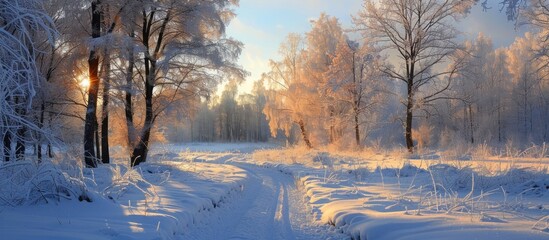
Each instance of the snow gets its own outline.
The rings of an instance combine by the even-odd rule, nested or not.
[[[151,161],[134,170],[129,169],[121,163],[83,170],[81,180],[87,187],[91,202],[63,199],[46,203],[41,201],[15,206],[2,205],[0,211],[0,230],[6,239],[96,239],[348,239],[540,239],[549,239],[549,179],[547,158],[515,158],[510,161],[489,157],[469,156],[456,158],[440,153],[417,154],[412,158],[400,152],[341,152],[328,149],[310,151],[299,148],[284,149],[272,144],[192,144],[156,145],[151,150]]]
[[[321,222],[333,225],[357,239],[491,239],[549,239],[547,216],[549,212],[549,177],[546,171],[548,166],[543,164],[541,169],[526,169],[512,168],[494,175],[484,175],[478,172],[478,168],[467,167],[457,168],[447,163],[427,164],[425,159],[415,162],[408,159],[389,159],[386,154],[382,156],[366,155],[367,158],[355,156],[331,154],[324,152],[301,153],[300,149],[256,152],[254,158],[267,165],[297,176],[305,191],[317,217]],[[516,161],[525,164],[530,160],[516,159]],[[474,163],[466,166],[478,165],[486,163]],[[392,165],[401,167],[384,167]]]
[[[88,180],[95,179],[95,190],[101,193],[105,193],[106,197],[94,197],[92,203],[64,200],[44,205],[35,205],[16,207],[3,207],[0,214],[0,230],[6,239],[74,239],[76,235],[80,239],[177,239],[195,223],[202,221],[200,212],[209,211],[222,205],[234,195],[238,195],[242,189],[242,185],[248,176],[243,170],[233,166],[218,164],[192,164],[163,161],[158,163],[146,164],[133,171],[114,166],[103,166],[85,173]]]

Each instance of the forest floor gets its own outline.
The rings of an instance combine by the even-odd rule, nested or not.
[[[269,144],[162,144],[153,148],[149,162],[134,170],[126,168],[121,157],[111,165],[92,170],[85,169],[82,174],[90,193],[92,203],[64,200],[0,207],[0,233],[7,239],[441,239],[549,239],[549,161],[544,158],[515,158],[511,160],[491,157],[479,158],[428,153],[411,157],[387,152],[364,152],[308,151],[298,148],[283,149]]]

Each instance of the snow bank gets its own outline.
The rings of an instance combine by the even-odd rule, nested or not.
[[[80,239],[179,239],[186,230],[203,220],[203,211],[211,211],[238,196],[244,183],[248,178],[244,170],[229,165],[215,164],[193,164],[177,162],[164,162],[160,163],[147,163],[133,170],[120,165],[102,166],[96,169],[85,169],[82,177],[89,189],[91,202],[67,201],[63,199],[59,201],[49,201],[41,205],[31,205],[23,207],[12,207],[4,206],[0,214],[0,231],[5,239],[74,239],[76,235]],[[51,171],[44,171],[44,175],[51,173]],[[34,176],[42,176],[40,171]]]
[[[48,203],[52,201],[59,201],[62,199],[71,199],[88,200],[88,192],[79,171],[69,171],[61,169],[58,165],[46,160],[39,164],[32,161],[28,161],[6,162],[0,163],[0,202],[0,206],[9,206],[13,207],[21,205],[29,205],[41,203]]]
[[[320,222],[333,225],[350,235],[354,239],[488,239],[549,239],[549,175],[538,168],[516,168],[489,174],[477,163],[468,162],[461,168],[440,161],[430,162],[422,158],[410,159],[396,159],[384,154],[359,156],[341,155],[334,153],[306,151],[299,149],[261,151],[254,154],[254,159],[258,164],[274,168],[293,175],[299,183],[313,208],[313,213]]]

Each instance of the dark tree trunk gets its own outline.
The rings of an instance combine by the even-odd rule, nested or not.
[[[413,84],[412,80],[409,80],[408,85],[408,96],[406,108],[406,112],[405,131],[405,136],[406,144],[407,148],[410,153],[413,153],[414,149],[413,137],[412,136],[413,112]]]
[[[43,128],[45,119],[45,104],[43,100],[41,103],[39,122],[39,123],[38,127],[41,129]],[[38,139],[37,148],[37,154],[38,162],[41,162],[42,158],[42,139],[39,135]]]
[[[125,111],[126,124],[128,135],[127,133],[128,141],[128,146],[132,146],[135,142],[136,138],[135,125],[134,127],[133,116],[132,96],[133,86],[133,80],[134,62],[135,64],[134,56],[134,52],[133,41],[128,49],[128,66],[126,70],[126,80],[125,101],[125,105],[124,103]],[[132,28],[129,33],[130,38],[134,39],[135,35],[133,28]]]
[[[25,137],[27,130],[28,129],[24,126],[21,126],[17,131],[16,153],[16,155],[17,160],[24,160],[25,156],[26,147],[25,142]]]
[[[49,158],[53,158],[53,152],[52,147],[50,143],[48,143],[47,148],[48,159]]]
[[[49,159],[53,158],[53,151],[51,143],[48,140],[47,149],[47,155]],[[53,118],[52,113],[49,113],[48,116],[48,122],[51,126],[52,118]]]
[[[360,146],[360,135],[359,118],[359,112],[357,107],[355,107],[354,112],[354,119],[355,127],[354,125],[355,131],[355,137],[356,145],[359,146]]]
[[[9,131],[6,131],[4,136],[3,137],[3,147],[4,161],[8,162],[9,160],[10,162],[11,150],[11,145],[12,141],[11,134]]]
[[[163,20],[156,39],[156,43],[152,55],[150,51],[149,41],[152,35],[151,28],[155,21],[154,19],[155,11],[152,11],[148,16],[144,10],[143,12],[142,40],[146,50],[144,58],[145,76],[145,118],[142,131],[141,136],[137,145],[133,150],[130,159],[132,167],[144,162],[146,162],[150,137],[154,122],[155,117],[153,111],[153,93],[155,85],[157,70],[156,61],[163,44],[163,40],[166,27],[170,19],[170,10],[166,15]]]
[[[102,120],[101,129],[101,155],[102,163],[106,164],[110,163],[109,142],[109,115],[107,107],[109,101],[104,99],[103,106]],[[106,92],[103,97],[107,97],[105,95],[109,95]]]
[[[107,57],[105,57],[103,67],[104,67],[103,90],[102,114],[101,133],[101,155],[102,163],[106,164],[110,163],[109,142],[109,111],[108,107],[109,103],[110,81],[109,77],[110,67],[110,59]],[[109,53],[105,50],[105,56]]]
[[[472,107],[469,103],[468,108],[469,114],[470,132],[471,136],[470,137],[471,144],[474,144],[475,140],[474,139],[474,125],[473,116]]]
[[[96,53],[96,49],[91,48],[88,60],[90,84],[88,92],[88,102],[85,120],[84,135],[84,158],[86,167],[90,167],[94,168],[97,167],[96,157],[94,142],[94,135],[96,132],[97,116],[96,118],[97,101],[99,86],[98,68],[99,66],[99,58]],[[99,38],[100,36],[101,16],[99,8],[101,1],[97,0],[91,2],[92,14],[91,24],[92,32],[92,38]]]
[[[152,103],[154,84],[154,74],[156,70],[156,63],[147,59],[145,66],[147,79],[145,83],[145,98],[146,108],[145,119],[144,123],[141,137],[139,142],[132,152],[131,159],[131,163],[132,167],[146,161],[148,151],[148,147],[150,135],[153,125],[153,108]]]
[[[17,160],[23,160],[25,156],[26,146],[25,144],[27,129],[22,123],[17,129],[16,133],[16,142],[15,155]],[[15,97],[16,113],[20,116],[18,117],[24,118],[26,115],[26,111],[23,106],[19,106],[20,104],[24,105],[24,101],[23,99],[23,103],[19,97]]]
[[[94,138],[95,142],[96,152],[96,158],[98,164],[101,160],[101,149],[99,133],[99,126],[96,118],[95,127]]]
[[[308,149],[312,149],[313,147],[308,137],[308,135],[305,128],[305,125],[302,119],[298,122],[298,124],[300,128],[301,133],[303,140],[305,143]]]
[[[102,73],[103,89],[103,96],[101,122],[101,155],[102,163],[106,164],[110,163],[109,140],[109,111],[110,77],[110,72],[111,62],[109,48],[108,46],[103,48],[103,59],[101,69]],[[109,13],[109,5],[104,3],[103,10],[99,13],[101,14],[102,26],[105,35],[112,32],[114,27],[114,21],[111,28],[109,28],[109,23],[110,19],[108,14],[105,16],[105,12]]]

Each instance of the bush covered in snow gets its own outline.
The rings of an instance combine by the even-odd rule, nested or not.
[[[83,177],[79,171],[68,171],[63,169],[58,165],[50,161],[43,161],[39,164],[33,161],[25,160],[26,161],[8,162],[0,164],[0,205],[16,206],[21,205],[43,203],[48,203],[51,201],[59,201],[62,199],[77,199],[81,201],[90,201],[86,185],[83,180]]]

